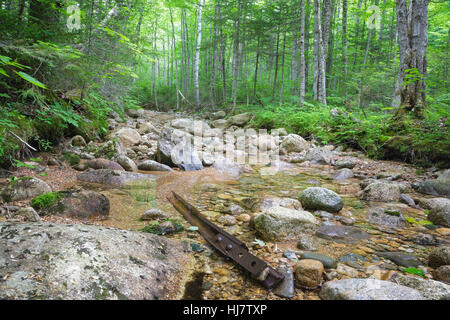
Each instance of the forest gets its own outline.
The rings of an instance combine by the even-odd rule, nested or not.
[[[106,1],[1,0],[0,5],[0,162],[6,167],[25,156],[27,147],[17,141],[15,134],[39,151],[49,150],[63,138],[77,133],[89,139],[103,137],[108,129],[107,116],[112,110],[122,115],[128,109],[142,108],[163,111],[186,111],[193,114],[206,114],[223,109],[229,116],[244,111],[252,112],[253,127],[269,129],[284,126],[288,131],[325,144],[330,143],[357,148],[372,158],[396,159],[424,166],[447,166],[450,154],[448,73],[450,33],[449,2],[421,0],[315,0],[205,0],[152,0]]]

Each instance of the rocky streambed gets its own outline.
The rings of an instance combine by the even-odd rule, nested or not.
[[[333,146],[319,146],[296,135],[289,135],[280,128],[276,138],[263,135],[264,149],[281,153],[277,171],[268,173],[268,166],[230,165],[209,155],[210,147],[226,126],[236,133],[250,120],[247,114],[224,120],[222,114],[213,114],[203,129],[209,139],[198,149],[191,150],[198,171],[181,171],[175,167],[186,168],[181,158],[167,156],[179,140],[191,138],[190,120],[173,114],[142,112],[125,121],[111,120],[109,142],[86,142],[80,136],[69,140],[59,155],[41,154],[41,160],[12,173],[6,173],[1,193],[3,201],[0,223],[0,298],[101,299],[279,299],[449,299],[450,208],[448,171],[431,170],[419,172],[412,166],[398,162],[369,160],[360,152]],[[252,252],[286,275],[285,283],[269,293],[240,268],[215,252],[165,199],[174,190],[201,210],[205,216],[246,243]]]

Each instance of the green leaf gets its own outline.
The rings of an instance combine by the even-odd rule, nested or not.
[[[3,70],[5,69],[0,68],[0,74],[5,75],[3,76],[9,77],[8,74]]]
[[[44,89],[48,89],[45,85],[33,77],[29,75],[26,73],[19,71],[20,72],[15,71],[17,74],[25,80],[35,85]]]

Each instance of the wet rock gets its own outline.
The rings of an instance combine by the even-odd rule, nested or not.
[[[338,261],[343,263],[356,262],[364,262],[368,259],[363,256],[352,252],[343,256],[339,257]]]
[[[229,161],[224,157],[218,157],[220,158],[216,158],[212,167],[231,176],[235,178],[239,177],[242,173],[247,172],[251,172],[254,170],[247,164],[238,164],[234,162],[230,161]]]
[[[379,256],[390,260],[396,264],[407,268],[413,267],[417,267],[421,264],[420,263],[415,256],[407,254],[403,252],[377,252],[376,254]]]
[[[283,254],[283,256],[290,260],[297,261],[298,261],[298,258],[295,252],[291,250],[286,250]]]
[[[450,265],[443,265],[445,266],[441,266],[434,271],[434,276],[436,279],[447,283],[450,284]]]
[[[42,299],[85,300],[108,299],[130,299],[149,300],[174,298],[183,279],[180,275],[186,274],[189,258],[183,251],[182,245],[178,242],[149,234],[87,225],[68,225],[31,223],[16,223],[0,222],[1,234],[9,236],[0,238],[0,247],[9,250],[0,250],[0,261],[4,261],[0,266],[0,273],[10,275],[2,284],[0,299]]]
[[[133,172],[138,170],[136,163],[131,159],[128,157],[124,155],[121,155],[116,159],[118,164],[123,167],[126,171]]]
[[[105,216],[109,215],[110,207],[110,203],[108,198],[100,193],[92,191],[80,190],[70,190],[68,191],[63,191],[52,193],[52,197],[41,200],[42,196],[33,200],[33,207],[39,209],[40,215],[46,215],[53,214],[63,216],[70,216],[74,217],[87,218],[99,216]],[[40,201],[35,201],[39,199]]]
[[[71,139],[70,144],[75,147],[85,147],[87,144],[85,140],[82,136],[78,135],[76,135]]]
[[[258,214],[253,217],[253,225],[256,231],[266,240],[291,240],[298,239],[307,234],[312,234],[317,226],[317,222],[313,215],[308,212],[300,210],[295,210],[282,207],[272,207],[263,212]]]
[[[393,283],[389,281],[385,281],[372,279],[343,279],[345,280],[329,281],[324,284],[319,294],[322,299],[327,300],[423,300],[424,298],[417,290],[404,286]]]
[[[304,235],[297,243],[297,248],[303,250],[310,251],[314,251],[318,250],[317,248],[317,244],[313,237],[305,236]]]
[[[140,219],[140,220],[145,221],[149,221],[157,219],[163,219],[168,217],[167,213],[159,209],[151,209],[143,213]]]
[[[157,162],[152,160],[148,160],[139,164],[138,167],[139,170],[148,171],[166,171],[173,172],[174,170],[168,166]]]
[[[286,208],[298,210],[302,209],[302,206],[299,200],[289,198],[269,197],[263,199],[260,204],[260,210],[263,211],[272,207],[280,206]]]
[[[326,269],[331,269],[336,268],[337,264],[336,260],[326,255],[318,253],[308,252],[304,252],[300,254],[300,258],[303,259],[307,259],[320,261]]]
[[[353,171],[347,168],[342,168],[344,169],[341,169],[334,174],[333,177],[334,180],[342,180],[349,179],[354,177]]]
[[[226,226],[232,226],[236,224],[236,218],[234,216],[230,215],[223,215],[218,218],[218,222]]]
[[[231,206],[226,207],[223,211],[225,213],[231,214],[232,215],[239,215],[245,212],[243,208],[238,205],[234,204],[229,205]]]
[[[41,219],[35,210],[31,207],[28,207],[20,209],[13,214],[14,218],[16,216],[20,216],[24,217],[25,221],[32,222],[41,222]]]
[[[23,177],[11,182],[2,189],[0,193],[0,197],[6,202],[15,201],[19,201],[28,199],[33,198],[41,194],[47,193],[52,191],[49,185],[40,179],[27,177]]]
[[[350,266],[340,263],[338,263],[336,270],[339,274],[350,277],[350,278],[354,278],[358,277],[358,271],[354,268]]]
[[[105,169],[96,170],[88,171],[82,173],[77,176],[77,180],[84,182],[90,183],[94,183],[106,185],[123,186],[138,186],[142,185],[144,187],[155,181],[157,177],[153,175],[136,173],[132,172],[120,171]]]
[[[316,236],[321,238],[335,240],[333,241],[348,243],[354,243],[360,241],[360,240],[369,238],[369,234],[357,228],[348,226],[332,225],[322,225],[316,232]]]
[[[292,298],[294,295],[294,274],[292,269],[288,267],[284,266],[280,266],[278,269],[278,272],[285,276],[283,280],[273,291],[274,294],[280,297],[285,298]]]
[[[400,202],[404,203],[405,204],[406,204],[411,207],[415,207],[416,205],[413,199],[407,195],[405,194],[400,194]]]
[[[234,125],[240,127],[241,127],[247,124],[251,119],[251,115],[248,113],[243,113],[230,117],[228,120],[227,124],[228,126],[232,126]]]
[[[319,187],[311,187],[306,189],[300,194],[299,199],[301,202],[303,207],[308,210],[324,210],[330,212],[335,213],[339,211],[343,208],[343,202],[339,195],[332,191],[328,189]]]
[[[413,238],[413,242],[421,245],[430,246],[434,246],[439,244],[439,242],[433,235],[429,234],[425,234],[421,233],[423,234],[419,234]]]
[[[450,247],[446,246],[444,247],[438,247],[433,249],[429,255],[428,260],[428,265],[432,267],[433,268],[437,268],[444,265],[450,265]]]
[[[450,197],[450,179],[438,179],[434,180],[428,180],[418,183],[413,184],[413,187],[417,192],[436,196],[443,196]]]
[[[393,277],[392,281],[398,284],[417,290],[425,299],[434,300],[450,300],[450,285],[444,284],[444,283],[432,280],[427,280],[416,277],[403,275],[398,273]]]
[[[393,210],[389,210],[385,208],[381,207],[373,207],[369,208],[369,212],[367,216],[367,221],[371,223],[382,225],[391,228],[404,228],[406,225],[406,221],[403,216],[399,211]]]
[[[392,201],[399,201],[401,193],[407,189],[404,185],[397,183],[383,182],[375,182],[370,184],[364,189],[362,194],[361,199],[366,200],[387,202]]]
[[[320,261],[316,260],[309,259],[305,259],[299,261],[295,268],[295,277],[296,283],[299,287],[304,288],[311,289],[315,288],[320,285],[322,279],[322,275],[324,271],[324,267]]]
[[[300,136],[295,134],[288,134],[282,141],[280,145],[280,148],[281,154],[287,154],[293,152],[301,152],[301,151],[309,149],[310,145],[307,141]]]
[[[331,164],[334,154],[333,152],[325,148],[321,147],[317,147],[317,148],[310,149],[306,154],[305,156],[305,160],[307,160],[314,164],[327,165]]]
[[[337,169],[344,169],[342,168],[352,169],[354,168],[356,164],[351,160],[340,160],[336,161],[335,165]]]
[[[95,159],[87,162],[88,167],[96,170],[101,169],[108,169],[113,170],[124,171],[124,169],[121,165],[116,162],[110,160],[104,159]]]
[[[109,137],[112,138],[116,138],[120,141],[121,145],[125,148],[130,148],[141,143],[141,136],[137,130],[130,128],[122,128],[112,133]]]

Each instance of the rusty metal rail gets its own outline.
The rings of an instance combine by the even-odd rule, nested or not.
[[[172,191],[172,196],[167,198],[172,204],[176,210],[182,214],[189,223],[199,228],[199,232],[205,239],[209,243],[222,254],[231,259],[248,271],[249,271],[253,278],[261,281],[264,286],[269,289],[273,288],[283,280],[284,276],[271,267],[264,261],[250,253],[246,245],[241,241],[225,231],[204,217],[197,208],[191,205],[179,195]]]

